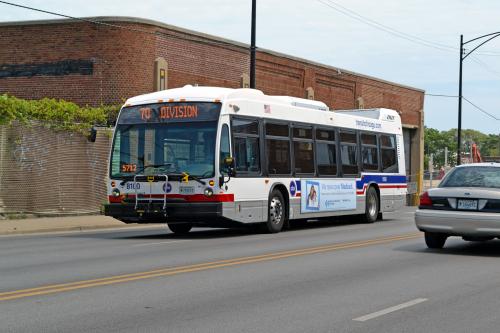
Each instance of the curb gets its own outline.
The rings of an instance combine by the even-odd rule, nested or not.
[[[0,231],[0,237],[3,236],[30,235],[46,234],[55,233],[73,233],[95,231],[107,231],[129,229],[151,229],[164,228],[164,226],[167,231],[166,224],[153,224],[151,225],[128,225],[118,226],[96,225],[63,227],[53,228],[26,230],[20,230]]]

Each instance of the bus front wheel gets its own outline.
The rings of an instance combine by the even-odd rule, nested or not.
[[[268,211],[268,220],[264,224],[264,231],[270,233],[276,233],[281,231],[285,223],[286,217],[286,205],[282,194],[279,190],[274,190],[271,194],[269,198]]]
[[[191,230],[192,226],[192,224],[188,223],[168,223],[168,226],[171,231],[176,234],[186,234]]]
[[[373,223],[377,220],[379,213],[379,199],[377,191],[372,185],[371,187],[369,187],[366,194],[365,213],[363,217],[366,224],[367,223]]]

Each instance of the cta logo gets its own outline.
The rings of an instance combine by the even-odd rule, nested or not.
[[[297,186],[295,182],[295,181],[292,180],[290,183],[290,192],[291,196],[295,196],[295,195],[297,192]]]

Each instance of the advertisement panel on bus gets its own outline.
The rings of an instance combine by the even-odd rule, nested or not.
[[[349,210],[356,210],[356,190],[355,179],[336,179],[332,180],[312,179],[303,179],[301,182],[301,189],[303,189],[301,199],[301,213],[306,213],[330,211]]]

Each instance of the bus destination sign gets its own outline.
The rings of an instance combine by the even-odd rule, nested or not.
[[[221,106],[219,103],[196,102],[194,103],[174,103],[154,104],[130,107],[126,107],[122,109],[118,122],[120,124],[160,123],[167,122],[205,121],[212,121],[218,119]]]

